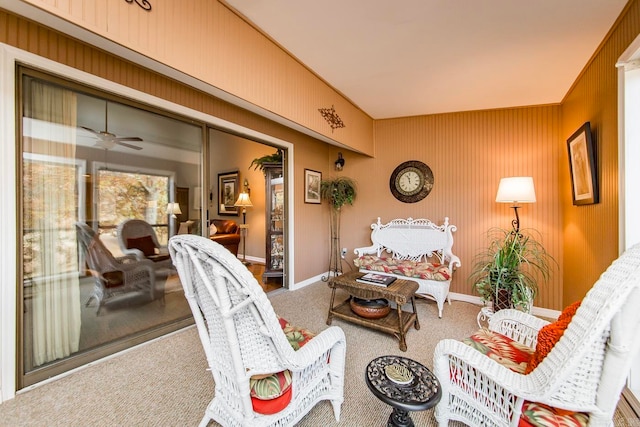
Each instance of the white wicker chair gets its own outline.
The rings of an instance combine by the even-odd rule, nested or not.
[[[283,426],[294,425],[320,400],[331,400],[335,417],[339,421],[343,392],[346,343],[343,331],[337,327],[330,327],[320,333],[297,351],[293,350],[265,293],[252,275],[233,254],[222,246],[208,239],[193,235],[177,235],[170,239],[169,248],[190,305],[215,383],[215,395],[207,409],[200,425],[205,427],[211,419],[225,426]],[[287,369],[292,373],[292,399],[285,409],[273,415],[264,415],[254,412],[250,396],[250,376],[279,372]]]
[[[526,376],[510,370],[471,347],[455,340],[443,340],[436,347],[434,357],[434,370],[442,385],[442,399],[436,408],[436,417],[440,426],[447,426],[450,420],[457,420],[473,426],[517,426],[523,401],[538,402],[557,408],[588,413],[590,426],[612,426],[612,418],[633,359],[640,345],[637,333],[640,323],[640,245],[636,245],[615,261],[599,279],[585,297],[561,338],[537,367]],[[536,347],[537,331],[548,322],[515,310],[501,310],[492,316],[489,323],[489,329],[531,347]]]
[[[98,305],[96,314],[100,314],[102,307],[111,300],[127,298],[138,298],[142,295],[147,295],[150,301],[155,300],[155,274],[153,262],[146,260],[138,261],[132,254],[115,258],[102,242],[96,232],[84,222],[76,222],[77,239],[89,272],[95,279],[94,291],[86,303],[88,307],[93,298],[97,300]],[[119,283],[114,285],[109,278],[113,273],[117,273]]]

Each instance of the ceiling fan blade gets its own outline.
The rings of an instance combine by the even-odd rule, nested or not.
[[[116,141],[117,144],[133,149],[138,150],[142,150],[142,147],[140,147],[125,143],[120,139],[121,140]]]
[[[80,128],[85,130],[98,136],[102,134],[101,133],[94,130],[90,128],[84,126],[80,126]]]
[[[139,137],[116,137],[112,139],[117,142],[124,141],[139,141],[137,142],[143,141],[143,139]]]

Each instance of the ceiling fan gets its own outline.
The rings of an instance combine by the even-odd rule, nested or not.
[[[143,141],[143,139],[139,137],[119,137],[108,131],[108,102],[105,107],[105,130],[101,131],[97,131],[88,127],[82,126],[79,127],[95,135],[98,139],[95,144],[95,146],[102,148],[106,150],[114,148],[116,144],[136,150],[142,150],[142,147],[130,144],[124,141]]]

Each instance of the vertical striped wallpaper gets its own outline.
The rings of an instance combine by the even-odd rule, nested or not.
[[[354,150],[369,154],[373,154],[372,119],[274,43],[216,0],[153,0],[151,12],[146,12],[135,4],[119,0],[19,0],[38,7],[88,30],[261,107],[348,146]],[[333,131],[318,110],[333,106],[347,127]],[[189,25],[178,25],[174,23],[189,23]]]
[[[454,252],[461,258],[462,266],[455,274],[451,291],[471,295],[471,285],[467,280],[475,255],[487,247],[486,232],[493,227],[510,228],[514,213],[510,205],[495,203],[495,197],[500,178],[510,176],[533,176],[537,195],[537,203],[523,205],[520,211],[522,227],[539,230],[543,245],[562,266],[562,241],[557,172],[560,119],[559,106],[538,107],[445,114],[375,121],[376,159],[348,155],[343,173],[357,178],[359,190],[358,202],[343,211],[343,246],[350,248],[369,245],[370,226],[379,215],[384,223],[396,218],[427,218],[440,224],[446,216],[456,226]],[[421,160],[430,167],[434,175],[434,188],[427,198],[415,204],[402,203],[394,198],[389,189],[389,177],[396,166],[407,160]],[[549,282],[540,284],[540,295],[535,305],[555,309],[561,308],[562,294],[562,268],[557,268]]]
[[[618,84],[616,64],[619,57],[637,36],[640,32],[640,0],[631,0],[599,51],[594,56],[562,103],[561,154],[559,166],[561,207],[563,214],[563,248],[565,261],[564,286],[564,306],[582,298],[599,276],[618,255],[619,228],[618,219],[619,197],[618,160]],[[596,146],[600,204],[573,207],[572,201],[566,140],[586,121],[590,122]]]

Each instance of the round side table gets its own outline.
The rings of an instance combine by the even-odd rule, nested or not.
[[[405,357],[388,355],[379,357],[371,361],[366,368],[365,377],[366,384],[375,396],[387,404],[393,407],[393,411],[389,417],[387,426],[400,427],[413,427],[415,423],[411,420],[409,412],[426,410],[432,408],[440,401],[442,393],[439,381],[431,371],[420,363]]]

